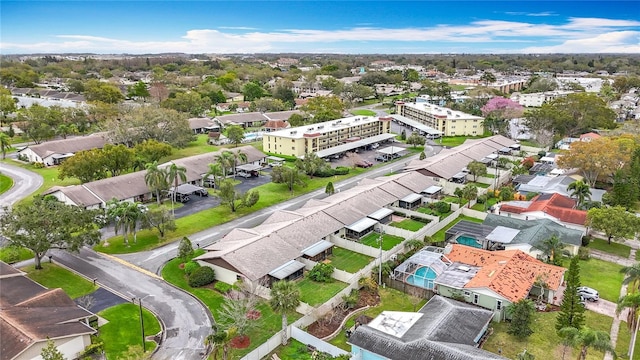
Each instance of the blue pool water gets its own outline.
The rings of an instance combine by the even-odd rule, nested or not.
[[[431,268],[427,267],[420,267],[411,275],[406,278],[406,282],[413,285],[428,289],[432,289],[434,284],[433,285],[433,281],[438,275]]]
[[[459,244],[468,246],[476,248],[482,248],[482,246],[480,243],[479,244],[475,238],[464,236],[458,236],[460,237],[456,238],[456,242]]]

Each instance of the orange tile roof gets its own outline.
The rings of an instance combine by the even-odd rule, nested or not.
[[[546,264],[519,250],[499,251],[489,251],[457,244],[454,244],[450,253],[446,255],[449,260],[475,266],[481,267],[476,276],[466,284],[464,288],[489,288],[512,302],[516,302],[527,297],[536,280],[539,276],[544,277],[549,289],[556,290],[560,286],[566,269],[557,266]]]
[[[575,209],[576,202],[572,199],[558,193],[544,195],[543,201],[539,198],[543,195],[538,195],[532,199],[531,204],[526,208],[511,205],[507,203],[501,205],[500,210],[501,211],[520,214],[528,212],[539,211],[546,213],[556,218],[561,221],[576,224],[583,225],[585,224],[587,211]]]

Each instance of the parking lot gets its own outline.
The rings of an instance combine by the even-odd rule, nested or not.
[[[357,155],[356,159],[370,163],[373,165],[376,165],[382,163],[382,161],[375,159],[380,155],[379,150],[389,147],[406,149],[408,147],[405,143],[391,142],[387,142],[385,143],[381,143],[378,147],[374,149],[370,147],[367,151],[367,149],[357,149]],[[344,166],[345,167],[352,167],[353,165],[352,160],[344,154],[338,159],[331,157],[329,162],[332,167]],[[399,154],[402,156],[406,155],[406,152],[404,152]]]

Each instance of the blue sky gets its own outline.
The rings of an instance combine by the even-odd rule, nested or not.
[[[10,1],[0,0],[0,54],[85,52],[102,53],[131,53],[136,54],[170,52],[201,53],[341,53],[345,54],[390,53],[640,53],[640,1],[445,1],[266,1]]]

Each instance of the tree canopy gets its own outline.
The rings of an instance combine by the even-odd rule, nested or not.
[[[344,111],[345,107],[341,100],[337,97],[333,96],[322,96],[311,98],[302,108],[302,110],[310,114],[314,123],[322,122],[337,119],[342,117],[342,112]]]
[[[586,225],[595,230],[604,232],[610,244],[612,239],[617,240],[621,240],[627,238],[632,238],[640,229],[640,218],[636,217],[634,214],[627,212],[625,208],[620,206],[616,206],[612,207],[593,208],[588,211]]]
[[[109,136],[114,143],[120,143],[132,146],[141,142],[152,139],[161,142],[167,143],[175,147],[180,148],[186,147],[190,142],[194,140],[194,136],[189,126],[186,115],[173,110],[149,106],[134,109],[123,115],[120,120],[112,120],[106,127],[110,129]]]

